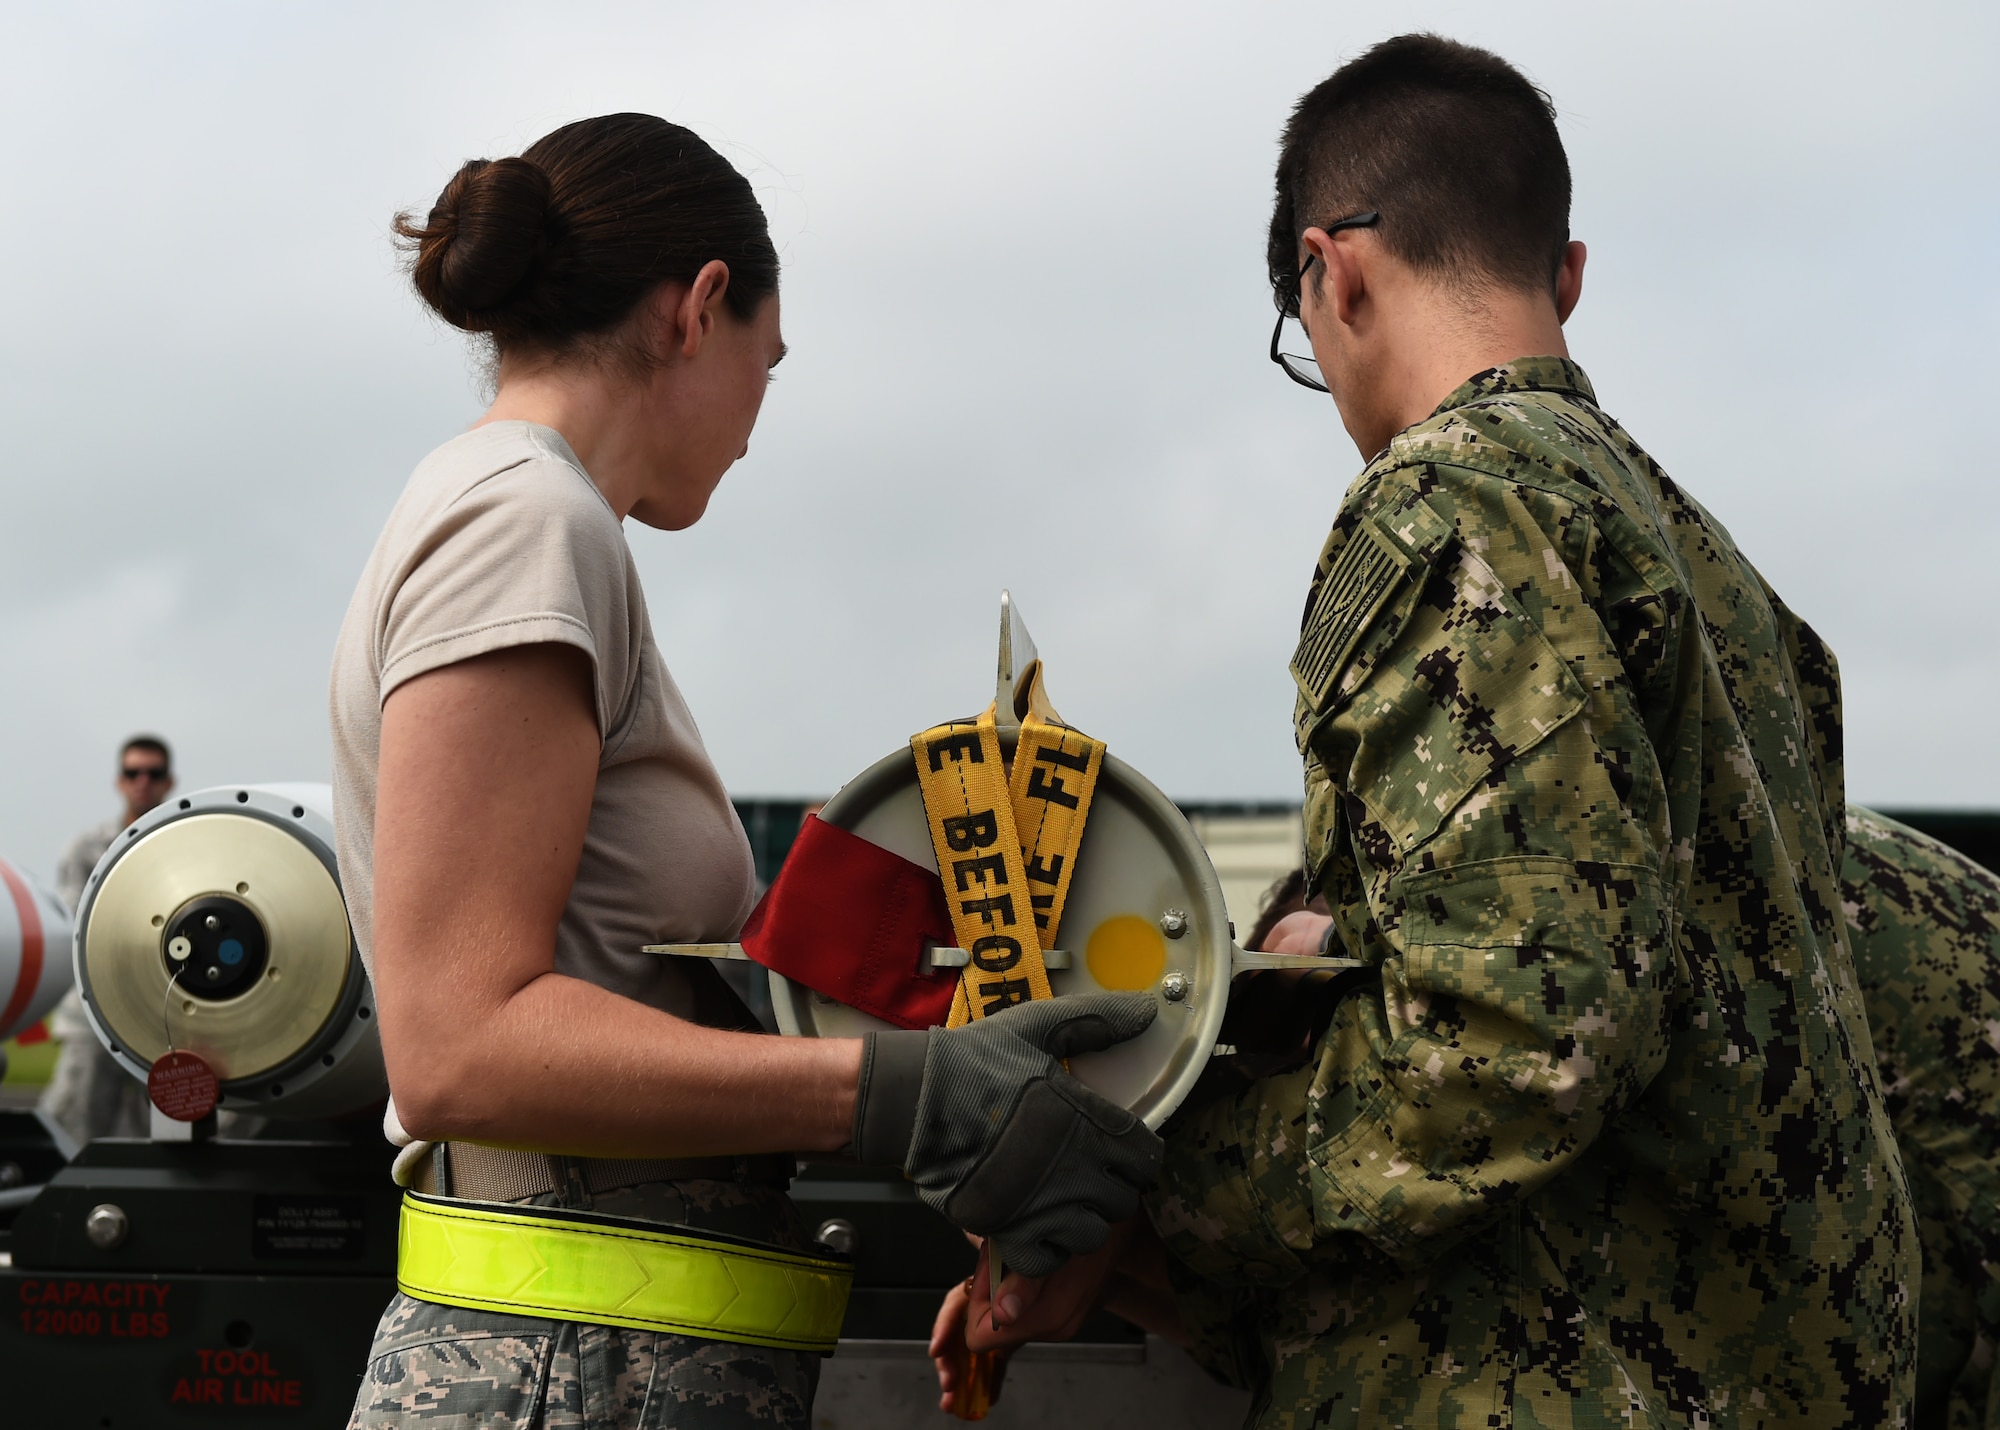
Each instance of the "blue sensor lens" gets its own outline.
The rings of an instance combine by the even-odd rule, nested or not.
[[[225,938],[217,945],[217,959],[224,966],[233,967],[241,963],[245,956],[245,948],[241,942],[233,938]]]

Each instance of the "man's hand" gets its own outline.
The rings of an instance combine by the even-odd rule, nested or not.
[[[1137,1219],[1114,1225],[1104,1245],[1094,1252],[1076,1255],[1048,1277],[1030,1278],[1005,1268],[996,1303],[992,1297],[989,1264],[990,1246],[982,1245],[978,1267],[973,1275],[966,1316],[966,1341],[971,1350],[1010,1349],[1031,1340],[1060,1341],[1072,1339],[1099,1306],[1135,1231]]]
[[[1322,953],[1326,932],[1333,922],[1329,916],[1305,910],[1287,915],[1276,924],[1265,939],[1263,951],[1286,954],[1316,955]]]
[[[1047,1278],[1029,1278],[1007,1270],[1000,1284],[997,1308],[992,1298],[989,1243],[982,1242],[974,1275],[948,1292],[935,1321],[929,1349],[940,1382],[940,1409],[949,1414],[963,1389],[967,1354],[992,1353],[987,1401],[997,1402],[1007,1365],[1015,1348],[1031,1340],[1069,1340],[1098,1307],[1138,1223],[1137,1219],[1113,1226],[1106,1244],[1097,1251],[1076,1256]]]
[[[939,1409],[945,1413],[954,1413],[959,1395],[966,1393],[970,1352],[967,1342],[966,1330],[975,1276],[948,1291],[937,1315],[929,1347],[940,1386]],[[1012,1351],[1012,1347],[992,1352],[985,1397],[988,1405],[998,1401]],[[985,1264],[982,1256],[981,1271]]]

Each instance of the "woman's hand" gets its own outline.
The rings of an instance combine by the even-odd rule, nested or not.
[[[1159,1170],[1164,1144],[1139,1118],[1074,1080],[1059,1059],[1101,1050],[1142,1033],[1158,1014],[1151,993],[1100,992],[1024,1003],[956,1028],[876,1032],[867,1038],[854,1152],[865,1161],[899,1163],[923,1200],[963,1230],[993,1238],[1009,1266],[1040,1277],[1051,1274],[1071,1255],[1103,1245],[1112,1222],[1131,1217]]]

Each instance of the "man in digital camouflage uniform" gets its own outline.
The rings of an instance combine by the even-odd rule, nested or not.
[[[1599,406],[1559,327],[1580,295],[1583,246],[1568,242],[1569,173],[1547,98],[1495,56],[1429,36],[1407,36],[1367,52],[1301,100],[1283,141],[1269,267],[1282,308],[1298,303],[1318,369],[1356,446],[1374,457],[1347,493],[1317,566],[1295,659],[1310,878],[1334,916],[1294,915],[1281,939],[1365,960],[1377,981],[1341,1001],[1309,1064],[1192,1111],[1169,1136],[1165,1171],[1148,1205],[1203,1359],[1257,1390],[1257,1426],[1866,1426],[1907,1423],[1913,1387],[1919,1248],[1841,920],[1843,790],[1839,677],[1829,650],[1769,589],[1730,538]]]
[[[1975,1430],[1986,1425],[2000,1333],[2000,877],[1928,836],[1871,811],[1850,806],[1841,881],[1843,909],[1886,1102],[1912,1191],[1923,1261],[1913,1430]],[[1340,990],[1324,982],[1308,990],[1257,986],[1293,977],[1268,971],[1237,980],[1228,1018],[1258,1017],[1258,1028],[1225,1026],[1225,1043],[1275,1033],[1264,1053],[1271,1064],[1301,1063],[1305,1049],[1285,1056],[1297,1027],[1328,1016],[1326,1005]],[[1187,1330],[1174,1313],[1128,1281],[1115,1288],[1114,1310],[1184,1342]],[[1271,891],[1272,906],[1246,945],[1262,949],[1276,920],[1303,907],[1303,869]],[[1226,1379],[1242,1374],[1226,1335],[1213,1340],[1209,1353]],[[1227,1088],[1240,1056],[1213,1060],[1206,1083]]]
[[[1890,1117],[1912,1191],[1923,1258],[1913,1430],[1976,1430],[1987,1425],[2000,1329],[2000,877],[1928,836],[1871,811],[1850,806],[1841,881],[1843,910]],[[1262,971],[1236,980],[1222,1041],[1263,1044],[1212,1062],[1195,1099],[1241,1086],[1245,1066],[1297,1067],[1310,1049],[1297,1044],[1299,1029],[1327,1019],[1341,989],[1317,972],[1303,988],[1294,974]],[[1116,1312],[1185,1344],[1187,1332],[1162,1284],[1129,1258],[1107,1301]],[[1304,907],[1303,869],[1280,881],[1245,946],[1265,949],[1277,920]],[[1226,1380],[1244,1374],[1227,1334],[1211,1321],[1206,1356]]]
[[[2000,1341],[2000,878],[1929,837],[1858,807],[1849,811],[1842,897],[1883,1088],[1911,1185],[1924,1260],[1914,1422],[1915,1430],[1971,1430],[1991,1424],[2000,1407],[1992,1392],[1995,1344]]]

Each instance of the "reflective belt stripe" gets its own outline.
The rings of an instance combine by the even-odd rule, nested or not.
[[[1041,951],[1055,942],[1106,746],[1060,722],[1046,703],[1039,664],[1030,676],[1029,709],[1020,729],[1011,779],[1005,776],[993,709],[973,721],[953,721],[911,737],[920,790],[956,936],[971,954],[945,1025],[953,1028],[1020,1002],[1052,996]]]
[[[397,1281],[402,1292],[426,1302],[588,1323],[656,1330],[696,1337],[800,1351],[832,1352],[837,1344],[853,1272],[845,1262],[703,1237],[696,1233],[571,1220],[559,1214],[453,1202],[406,1192],[400,1221]]]

